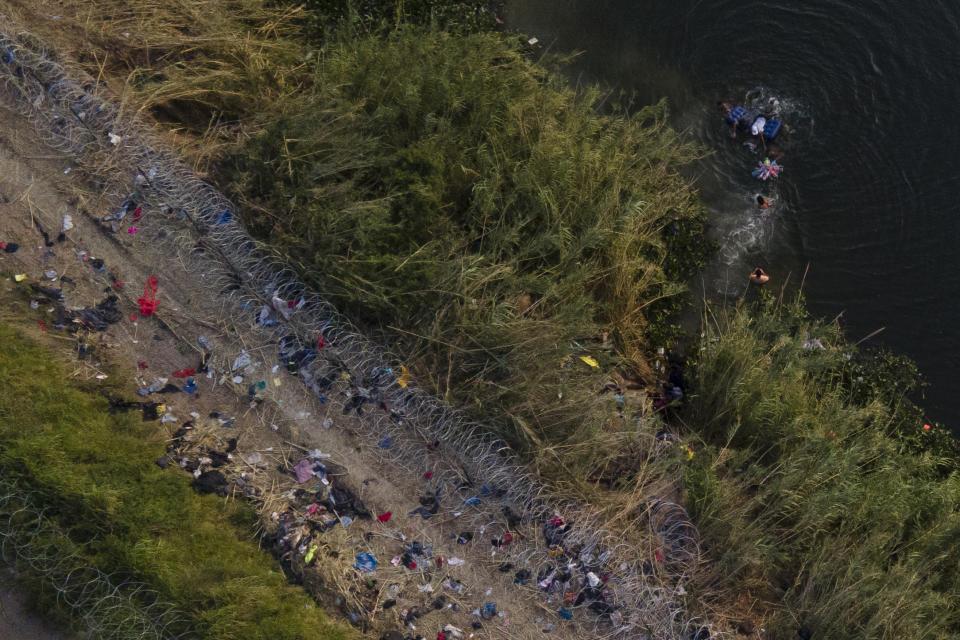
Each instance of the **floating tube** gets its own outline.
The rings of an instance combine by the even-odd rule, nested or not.
[[[769,158],[765,158],[764,161],[760,162],[756,168],[752,171],[752,175],[757,178],[765,181],[771,178],[775,178],[782,171],[783,167],[774,160],[772,162]]]
[[[747,113],[746,109],[742,106],[735,106],[726,117],[726,122],[730,124],[734,124],[745,117]]]
[[[763,129],[763,136],[766,140],[771,141],[776,137],[781,127],[781,122],[778,120],[767,120]]]

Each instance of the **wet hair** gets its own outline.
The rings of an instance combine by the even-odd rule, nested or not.
[[[756,196],[756,200],[759,205],[762,205],[765,201],[765,197],[759,194]]]

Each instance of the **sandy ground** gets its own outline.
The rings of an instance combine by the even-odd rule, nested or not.
[[[557,618],[564,594],[546,595],[530,580],[526,586],[514,584],[514,571],[528,566],[535,578],[544,556],[539,556],[536,527],[513,529],[517,541],[503,549],[490,545],[508,530],[504,518],[480,513],[460,517],[446,511],[427,521],[409,513],[421,505],[419,498],[435,488],[428,476],[434,468],[456,464],[424,443],[423,460],[396,461],[372,440],[362,421],[370,418],[343,413],[343,383],[322,404],[295,378],[277,366],[277,335],[266,329],[258,330],[205,281],[206,275],[176,252],[155,211],[145,209],[133,235],[125,224],[114,234],[96,219],[120,206],[122,199],[94,187],[70,158],[38,146],[29,124],[10,112],[0,111],[0,241],[20,243],[17,253],[0,253],[0,301],[19,316],[26,331],[45,340],[74,364],[73,377],[89,380],[101,375],[119,376],[126,382],[131,399],[143,400],[133,394],[160,376],[182,385],[170,374],[185,367],[199,367],[201,352],[197,338],[202,335],[211,345],[211,375],[196,375],[198,392],[154,395],[148,399],[166,403],[171,422],[155,424],[169,435],[188,420],[195,424],[195,435],[182,454],[195,459],[200,451],[223,451],[232,437],[239,442],[223,470],[231,481],[231,495],[250,495],[263,509],[264,529],[276,527],[276,516],[286,511],[303,520],[309,499],[289,491],[311,487],[297,483],[290,469],[312,448],[324,451],[332,483],[353,490],[374,516],[392,511],[390,521],[360,520],[302,540],[288,559],[330,612],[352,613],[365,626],[364,636],[379,638],[385,631],[405,627],[405,632],[432,638],[449,623],[470,638],[590,637],[597,617],[582,608],[574,608],[574,621]],[[93,306],[110,292],[119,295],[124,318],[103,333],[56,329],[52,303],[37,293],[23,294],[33,285],[62,288],[66,307],[72,309]],[[146,279],[153,273],[159,277],[159,309],[154,316],[132,320]],[[404,541],[433,545],[433,559],[415,569],[390,564],[392,558],[403,554]],[[352,568],[356,553],[372,552],[380,563],[375,573],[366,575]],[[252,366],[232,372],[230,364],[244,347],[251,356]],[[60,243],[56,239],[63,214],[72,215],[75,226]],[[472,614],[492,602],[499,613],[486,621]],[[319,547],[311,565],[304,568],[303,551],[312,546]],[[436,557],[463,559],[461,566],[437,566]],[[248,386],[261,382],[258,402],[249,403]],[[458,544],[456,538],[467,529],[475,535],[468,544]],[[425,614],[416,619],[402,617],[415,607]],[[88,345],[85,359],[76,357],[81,344]],[[53,245],[47,247],[39,229],[47,231]],[[102,273],[93,267],[95,258],[105,261]],[[27,297],[38,299],[38,309],[28,307]],[[228,427],[222,426],[224,415],[236,418]],[[506,561],[514,565],[509,571],[500,570]],[[133,173],[117,179],[132,183]],[[20,283],[11,276],[24,274]]]

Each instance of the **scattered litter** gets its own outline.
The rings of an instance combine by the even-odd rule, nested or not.
[[[168,413],[163,415],[161,419],[161,423],[176,422],[178,421],[176,417],[171,414]]]
[[[168,379],[166,378],[158,378],[147,387],[137,390],[137,395],[146,396],[160,391],[167,385]]]
[[[539,43],[539,39],[535,37],[531,37],[527,42],[528,45],[533,46]]]
[[[369,573],[374,571],[377,566],[377,561],[374,555],[370,553],[361,553],[356,556],[356,561],[353,566],[358,570]]]
[[[411,380],[411,375],[405,366],[401,364],[401,375],[398,377],[397,382],[402,388],[406,388]]]
[[[305,458],[295,465],[294,470],[297,480],[301,484],[308,481],[314,476],[313,463],[309,458]]]
[[[143,297],[137,299],[140,306],[140,312],[144,317],[149,316],[156,312],[158,305],[158,301],[156,295],[158,288],[158,278],[154,275],[150,275],[148,278],[144,288],[144,293]]]
[[[108,134],[110,142],[115,146],[119,145],[122,140],[122,136],[117,135],[113,132],[109,132]]]
[[[241,350],[240,355],[233,361],[232,366],[232,371],[236,371],[239,369],[248,367],[251,363],[251,359],[249,354],[245,350]]]
[[[15,253],[19,248],[19,244],[11,242],[9,243],[0,243],[0,248],[6,253]]]
[[[216,493],[225,497],[228,483],[223,473],[217,470],[210,470],[201,473],[192,484],[195,490],[201,493]]]
[[[385,436],[379,441],[378,446],[383,449],[391,449],[393,446],[393,442],[391,438],[387,436]]]
[[[289,320],[292,310],[289,304],[278,296],[279,292],[275,292],[271,300],[272,305],[275,310],[283,316],[283,318]]]
[[[433,589],[432,585],[428,583],[424,585],[418,586],[418,591],[428,593],[432,593]],[[414,567],[416,566],[415,564]]]
[[[573,616],[573,612],[569,609],[565,608],[561,608],[558,612],[559,617],[565,620],[572,620]]]
[[[173,372],[172,376],[176,378],[188,378],[195,375],[196,372],[194,368],[183,368],[183,369]]]
[[[138,228],[134,226],[132,226],[127,229],[128,234],[135,234],[138,232]]]
[[[261,454],[256,452],[242,456],[244,461],[251,465],[255,465],[263,462],[263,458]]]
[[[105,298],[93,308],[88,307],[75,311],[70,314],[75,322],[79,322],[89,329],[100,331],[106,331],[110,325],[118,322],[122,319],[123,315],[118,306],[119,298],[115,295],[110,295]]]
[[[377,516],[377,520],[381,523],[385,523],[389,521],[392,515],[392,512],[388,511],[384,513]]]
[[[590,356],[580,356],[580,360],[587,364],[592,368],[599,368],[599,364],[596,359]]]
[[[450,624],[444,625],[443,631],[446,635],[449,640],[462,640],[464,637],[464,633],[461,629]]]
[[[243,381],[243,377],[239,375],[232,377],[232,381],[236,384],[241,384]]]
[[[305,556],[304,559],[305,564],[310,564],[313,559],[315,554],[319,547],[318,545],[313,545],[309,550]]]
[[[74,228],[73,220],[71,215],[65,214],[62,218],[62,223],[61,228],[62,232],[66,232]],[[69,171],[69,169],[66,170],[65,173]]]
[[[446,559],[446,563],[452,566],[462,566],[466,562],[462,559],[454,556],[455,557],[450,557]]]
[[[58,275],[56,270],[51,269],[44,272],[44,277],[49,280],[52,281],[56,280]]]
[[[195,379],[191,377],[191,378],[187,379],[186,383],[184,384],[183,391],[193,394],[197,389],[197,385]]]
[[[328,417],[323,420],[322,425],[323,428],[328,429],[332,426],[333,422],[333,420],[332,419]]]

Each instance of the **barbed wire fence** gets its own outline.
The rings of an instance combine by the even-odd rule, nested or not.
[[[109,574],[97,568],[89,566],[88,561],[72,548],[69,538],[39,505],[43,503],[42,498],[7,478],[0,479],[0,557],[18,571],[40,580],[45,589],[52,589],[58,604],[71,612],[83,637],[100,640],[184,640],[197,637],[189,631],[191,624],[185,615],[161,599],[158,593],[141,584]]]
[[[238,332],[271,332],[279,345],[277,359],[296,359],[296,375],[317,397],[340,392],[352,408],[380,407],[383,411],[367,411],[362,429],[385,464],[415,473],[426,447],[438,448],[456,464],[446,466],[437,481],[459,489],[463,500],[482,494],[482,504],[465,510],[463,502],[449,501],[442,507],[480,530],[493,528],[511,512],[535,532],[557,513],[573,525],[563,533],[563,547],[576,550],[583,567],[596,567],[612,578],[605,585],[607,608],[600,607],[592,629],[599,636],[687,639],[704,625],[686,614],[677,594],[697,569],[700,557],[699,535],[682,505],[654,498],[636,518],[635,527],[645,527],[659,546],[657,555],[629,546],[603,527],[597,513],[584,505],[557,499],[490,430],[401,377],[402,361],[366,339],[320,295],[311,291],[278,252],[253,240],[239,223],[236,207],[216,189],[199,178],[143,121],[101,92],[102,88],[79,72],[67,70],[34,36],[21,30],[0,13],[0,102],[28,118],[45,144],[75,157],[117,203],[132,197],[157,209],[166,240],[163,250],[175,256],[188,272],[203,274],[205,286],[220,293],[225,315]],[[515,561],[538,567],[555,563],[543,541],[511,549]],[[223,356],[219,369],[231,371],[230,358]]]

